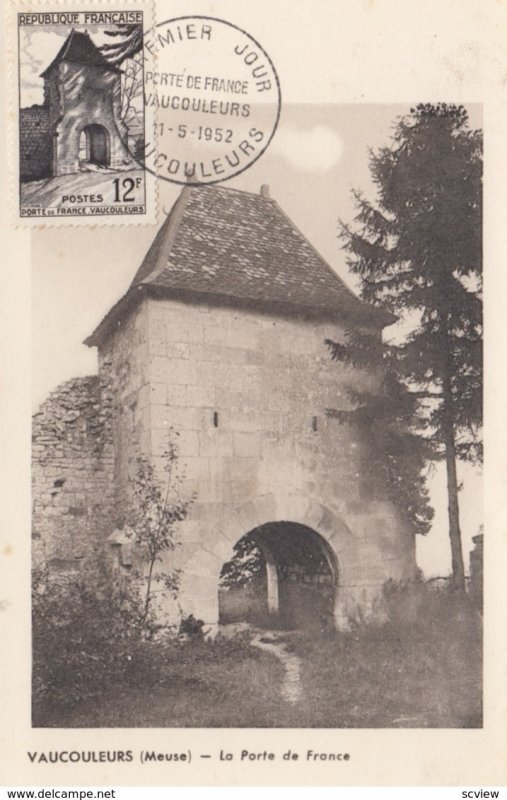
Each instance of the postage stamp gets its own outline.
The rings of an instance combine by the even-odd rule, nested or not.
[[[17,126],[13,139],[17,139],[18,217],[21,222],[41,224],[68,219],[73,225],[81,219],[88,223],[119,221],[155,222],[155,180],[146,174],[142,156],[149,126],[153,127],[153,111],[147,110],[144,101],[144,35],[153,22],[149,4],[140,0],[134,3],[126,2],[78,6],[73,3],[43,8],[40,4],[16,6],[17,50],[18,57]]]

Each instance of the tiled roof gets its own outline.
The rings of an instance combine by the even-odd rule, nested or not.
[[[76,63],[81,65],[102,67],[114,72],[120,72],[120,70],[109,62],[103,55],[87,33],[78,32],[73,29],[58,53],[55,58],[41,75],[42,78],[55,66],[64,61]]]
[[[127,300],[144,288],[167,294],[227,299],[232,302],[284,307],[287,311],[306,310],[328,316],[338,316],[381,327],[394,321],[394,317],[359,300],[324,260],[274,201],[266,195],[213,186],[187,186],[182,191],[171,212],[155,238],[125,297],[108,315],[87,343],[96,344],[105,325],[114,319]]]
[[[133,286],[141,283],[163,288],[186,290],[251,300],[280,303],[331,311],[343,311],[352,304],[358,311],[371,309],[359,301],[272,199],[263,195],[223,188],[202,186],[185,188],[167,220],[161,228],[133,281]]]

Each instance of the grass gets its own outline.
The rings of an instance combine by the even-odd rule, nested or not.
[[[360,622],[348,633],[332,634],[319,640],[304,634],[293,637],[292,648],[302,658],[306,722],[309,727],[353,727],[370,728],[397,727],[429,728],[448,727],[474,728],[482,726],[482,621],[474,606],[464,597],[449,589],[433,590],[421,583],[406,587],[392,586],[386,594],[385,616],[382,623]]]
[[[34,707],[33,724],[37,727],[277,727],[283,716],[284,702],[280,697],[280,688],[283,677],[283,667],[277,660],[241,642],[235,643],[226,642],[213,645],[198,643],[181,646],[176,659],[169,661],[155,681],[152,676],[145,680],[140,676],[120,686],[109,686],[98,696],[72,706],[38,705]]]
[[[41,707],[35,710],[34,723],[37,727],[247,727],[397,728],[481,727],[482,646],[480,618],[474,608],[446,591],[430,591],[424,586],[405,592],[396,588],[387,599],[387,612],[383,623],[360,622],[348,633],[291,632],[284,636],[286,646],[301,659],[302,696],[294,706],[281,698],[284,668],[276,658],[242,641],[188,644],[168,651],[167,660],[154,671],[137,669],[126,684],[108,687],[100,696],[69,708]]]

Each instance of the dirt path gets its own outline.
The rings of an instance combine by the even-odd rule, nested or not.
[[[300,699],[302,693],[301,676],[301,662],[300,658],[286,649],[286,644],[281,636],[277,633],[266,631],[255,631],[251,641],[252,645],[272,654],[281,661],[285,669],[285,677],[282,686],[281,693],[283,698],[289,703],[294,704]]]

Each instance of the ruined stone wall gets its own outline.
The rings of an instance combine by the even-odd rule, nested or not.
[[[180,525],[181,546],[171,556],[171,563],[184,569],[179,604],[207,622],[215,622],[218,615],[218,577],[235,541],[261,523],[284,520],[306,524],[329,541],[338,561],[342,610],[368,604],[388,578],[405,579],[415,572],[414,539],[395,508],[385,500],[368,469],[368,444],[360,434],[328,417],[325,409],[347,407],[346,384],[362,387],[375,378],[331,362],[325,339],[343,340],[344,330],[339,324],[224,307],[148,298],[102,348],[101,357],[112,362],[114,410],[115,476],[120,498],[128,497],[128,464],[140,449],[159,463],[171,428],[179,432],[180,467],[185,471],[184,492],[197,495],[190,518]]]
[[[32,429],[33,449],[32,479],[33,515],[33,548],[34,562],[65,570],[77,567],[83,559],[102,548],[106,538],[112,532],[114,516],[113,452],[111,430],[111,411],[110,398],[107,384],[96,376],[73,379],[58,387],[43,404],[34,416]]]
[[[20,109],[19,126],[19,136],[20,178],[23,183],[49,177],[51,173],[51,161],[52,147],[48,108],[43,105],[34,105],[27,108]]]

